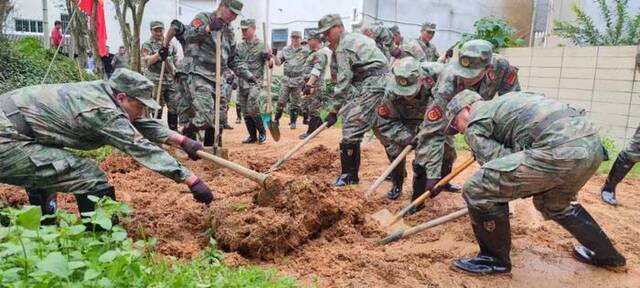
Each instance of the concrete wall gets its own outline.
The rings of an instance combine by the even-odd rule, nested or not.
[[[636,68],[636,56],[639,51],[639,47],[633,46],[624,46],[610,47],[603,46],[599,47],[532,48],[511,48],[503,50],[501,54],[505,55],[512,64],[520,68],[519,74],[521,86],[525,90],[544,93],[549,97],[584,108],[589,112],[589,116],[600,130],[601,135],[613,138],[619,148],[627,144],[640,123],[640,70]]]

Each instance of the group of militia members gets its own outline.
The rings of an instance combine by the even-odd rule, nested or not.
[[[152,38],[142,46],[144,61],[148,68],[144,76],[126,69],[117,69],[110,80],[25,87],[0,95],[0,160],[7,168],[0,170],[0,182],[25,187],[31,204],[41,206],[45,215],[56,211],[56,192],[74,192],[80,212],[92,211],[95,205],[88,196],[116,198],[114,188],[94,162],[77,156],[64,148],[87,150],[109,144],[129,155],[146,167],[176,181],[187,185],[197,201],[208,204],[214,199],[211,189],[194,174],[162,149],[162,144],[180,147],[193,160],[199,160],[197,152],[214,144],[213,124],[216,71],[216,39],[221,39],[221,62],[228,87],[238,86],[238,97],[249,135],[244,143],[265,142],[266,134],[259,115],[259,84],[272,64],[284,65],[285,76],[276,112],[278,122],[289,100],[290,127],[294,129],[296,116],[304,113],[311,132],[321,125],[319,97],[327,61],[332,63],[329,72],[336,83],[329,113],[324,121],[329,128],[342,116],[343,122],[340,149],[341,172],[333,185],[344,186],[359,183],[360,144],[366,131],[372,130],[383,145],[390,160],[395,159],[405,147],[411,146],[415,151],[412,200],[429,190],[434,198],[443,190],[454,192],[461,189],[451,184],[436,187],[436,183],[450,172],[456,157],[453,141],[453,134],[462,133],[481,168],[470,177],[462,189],[480,251],[477,256],[454,261],[453,266],[470,273],[487,274],[511,271],[510,250],[509,200],[529,197],[545,218],[554,220],[567,230],[582,244],[575,247],[573,253],[578,260],[597,266],[624,266],[625,260],[584,207],[573,203],[577,194],[606,156],[599,136],[582,111],[535,93],[520,92],[517,71],[505,58],[493,53],[493,45],[483,40],[468,41],[461,46],[457,60],[448,63],[453,53],[450,49],[441,58],[432,42],[436,26],[430,23],[423,24],[420,39],[404,41],[397,27],[386,28],[377,22],[366,34],[347,32],[338,14],[325,15],[318,23],[318,34],[310,37],[308,47],[301,45],[299,33],[291,33],[292,44],[278,53],[271,53],[255,36],[255,21],[248,19],[241,22],[243,41],[235,44],[230,26],[244,6],[240,0],[222,0],[216,12],[199,14],[188,25],[174,19],[165,36],[162,23],[152,22]],[[629,147],[620,153],[602,191],[603,201],[615,205],[615,187],[640,158],[640,128]],[[168,128],[148,115],[161,107],[154,99],[154,89],[160,80],[164,83],[160,98],[168,108]],[[391,175],[393,186],[386,197],[397,200],[401,195],[406,170],[404,161]],[[185,56],[179,64],[175,60],[175,48],[170,43],[174,37],[182,44]],[[195,140],[197,134],[204,130],[204,144]],[[329,53],[322,46],[321,37],[325,40]],[[166,71],[161,79],[162,62]],[[176,132],[179,123],[183,132]]]

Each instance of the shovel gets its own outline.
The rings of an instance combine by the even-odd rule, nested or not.
[[[222,92],[221,83],[222,79],[221,55],[221,51],[222,31],[217,31],[216,34],[216,72],[215,95],[215,104],[214,127],[214,136],[213,151],[216,156],[228,159],[228,149],[220,147],[222,143],[218,143],[222,140],[219,139],[220,129],[220,124],[221,96]]]
[[[266,63],[267,79],[267,85],[266,89],[267,95],[267,100],[265,112],[261,113],[261,118],[265,127],[266,125],[274,141],[278,142],[280,139],[280,134],[279,127],[277,123],[273,122],[271,117],[272,107],[271,91],[272,79],[272,69],[269,69],[269,63]],[[263,21],[262,25],[263,31],[263,37],[267,53],[270,53],[267,40],[266,24]]]
[[[464,208],[449,214],[407,229],[402,229],[382,239],[378,240],[376,244],[380,245],[384,245],[390,243],[417,233],[436,226],[446,223],[461,217],[468,214],[468,208]]]
[[[369,188],[364,195],[367,200],[392,172],[407,155],[414,147],[408,144],[403,150],[394,160],[390,165],[384,172]]]
[[[157,93],[156,96],[156,102],[159,103],[160,103],[160,99],[161,95],[163,80],[165,69],[165,61],[162,61],[161,68],[160,76]],[[158,117],[162,112],[162,106],[160,109],[156,110],[155,118],[157,119]]]
[[[372,218],[378,221],[385,229],[387,232],[391,226],[395,224],[409,211],[413,209],[424,202],[428,198],[431,196],[431,191],[427,191],[427,192],[423,194],[396,214],[390,217],[389,216],[393,214],[388,211],[388,209],[384,209],[372,215]],[[440,180],[435,186],[438,187],[444,185],[450,181],[475,162],[474,156],[470,157],[457,167],[454,168],[452,172],[445,177]]]
[[[266,174],[260,173],[242,166],[236,163],[226,160],[222,158],[203,151],[199,151],[195,153],[201,158],[209,160],[220,166],[231,170],[259,184],[266,189],[265,185],[268,175]]]

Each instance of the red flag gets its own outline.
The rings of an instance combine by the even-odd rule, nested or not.
[[[101,57],[106,55],[108,51],[106,49],[106,42],[107,36],[106,29],[106,25],[104,13],[104,5],[103,0],[82,0],[78,0],[78,7],[86,13],[91,17],[93,16],[93,2],[97,1],[96,22],[96,33],[99,53]]]

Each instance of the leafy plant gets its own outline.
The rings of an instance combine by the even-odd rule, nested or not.
[[[88,151],[83,150],[69,149],[74,155],[85,158],[90,158],[100,162],[104,161],[110,154],[114,152],[115,148],[107,145],[97,149],[91,150],[86,150]]]
[[[55,216],[59,226],[40,226],[41,212],[39,207],[26,206],[21,209],[9,208],[0,210],[0,219],[5,218],[0,227],[0,286],[7,287],[298,287],[294,280],[277,276],[276,270],[264,270],[252,267],[233,269],[229,269],[222,264],[223,254],[215,248],[215,241],[211,241],[209,246],[195,259],[183,262],[172,261],[154,253],[153,246],[155,242],[152,238],[134,241],[127,237],[127,232],[119,225],[112,226],[110,220],[115,214],[125,218],[132,211],[127,205],[115,202],[107,198],[99,199],[91,198],[98,203],[96,211],[85,215],[89,218],[82,220],[71,214],[59,211]],[[86,225],[100,225],[106,232],[87,231]]]
[[[491,42],[496,50],[501,48],[521,46],[525,43],[522,38],[516,36],[517,29],[508,25],[507,20],[488,17],[484,17],[474,22],[474,34],[469,34],[467,33],[463,34],[460,46],[465,42],[476,39],[482,39]]]
[[[554,33],[563,38],[570,40],[573,44],[580,45],[592,45],[596,46],[607,45],[611,46],[622,45],[636,45],[640,40],[640,11],[634,16],[630,15],[628,4],[629,0],[613,0],[613,12],[606,0],[594,0],[598,5],[602,17],[605,23],[605,27],[604,31],[600,31],[596,26],[591,16],[587,15],[577,4],[573,3],[571,9],[576,15],[576,22],[572,23],[565,21],[554,21]]]
[[[609,157],[609,161],[603,161],[600,166],[596,172],[597,175],[608,174],[611,169],[614,162],[618,155],[619,151],[616,147],[616,143],[612,138],[608,137],[604,137],[602,140],[602,144],[607,151]],[[640,177],[640,165],[635,165],[629,173],[627,177],[630,178]]]

